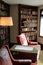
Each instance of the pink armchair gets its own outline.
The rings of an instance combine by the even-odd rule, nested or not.
[[[14,59],[11,54],[10,49],[9,48],[8,45],[4,45],[2,49],[0,49],[0,52],[1,52],[0,54],[0,65],[36,65],[36,63],[32,63],[32,61],[30,59]],[[3,52],[3,54],[1,54]],[[3,51],[2,50],[3,49]],[[3,51],[4,51],[4,52]],[[5,53],[6,52],[6,53]]]
[[[19,43],[21,45],[38,45],[38,43],[36,42],[28,41],[26,38],[25,34],[23,33],[17,36],[17,43]]]

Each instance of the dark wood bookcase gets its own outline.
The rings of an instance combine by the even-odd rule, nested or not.
[[[22,33],[26,33],[27,34],[28,32],[29,36],[29,40],[35,40],[35,36],[34,33],[35,35],[37,31],[38,18],[38,7],[36,6],[23,5],[19,4],[19,34]],[[38,35],[36,35],[36,36],[37,36]]]
[[[10,29],[11,28],[7,27],[0,26],[0,41],[4,43],[5,44],[9,43],[10,41]],[[10,5],[4,2],[5,1],[0,1],[0,19],[2,17],[6,17],[10,16]]]

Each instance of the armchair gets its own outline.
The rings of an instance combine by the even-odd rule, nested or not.
[[[21,45],[28,45],[29,46],[30,45],[36,48],[37,48],[38,52],[37,56],[37,60],[38,60],[40,52],[41,47],[40,46],[38,43],[39,42],[35,42],[29,41],[27,40],[25,34],[23,33],[17,36],[17,43]]]
[[[32,63],[32,60],[30,59],[14,59],[12,56],[9,48],[8,45],[4,45],[0,50],[1,54],[0,52],[0,65],[36,65],[36,63]],[[3,55],[2,53],[3,51]]]
[[[28,40],[27,39],[24,33],[23,33],[17,36],[17,43],[19,43],[21,45],[38,45],[38,43],[37,42],[33,42]]]

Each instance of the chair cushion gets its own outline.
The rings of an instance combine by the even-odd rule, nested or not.
[[[3,48],[1,48],[0,51],[0,64],[3,65],[12,65],[12,63],[9,55],[7,49]]]
[[[28,45],[25,35],[25,34],[22,33],[20,36],[20,41],[22,45]]]

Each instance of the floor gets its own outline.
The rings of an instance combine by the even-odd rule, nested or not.
[[[43,50],[41,50],[40,53],[39,59],[37,63],[37,65],[43,65]]]

